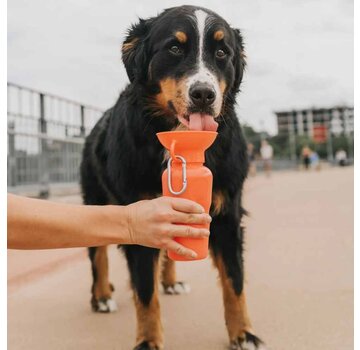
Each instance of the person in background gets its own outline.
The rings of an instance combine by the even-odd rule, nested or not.
[[[347,154],[345,150],[344,149],[340,149],[336,152],[335,157],[335,158],[339,166],[346,166],[347,164]]]
[[[254,146],[253,144],[249,142],[247,145],[247,151],[249,163],[249,175],[253,177],[256,175],[256,170],[255,157],[255,153]]]
[[[303,164],[306,170],[308,170],[310,165],[310,158],[312,151],[309,147],[310,146],[305,145],[302,149],[302,156]]]
[[[310,160],[311,166],[313,169],[320,170],[320,161],[318,153],[314,151],[312,151],[310,155]]]
[[[268,177],[271,175],[272,168],[273,148],[267,141],[268,140],[262,140],[261,144],[260,153],[261,157],[263,161],[264,169],[265,172]]]

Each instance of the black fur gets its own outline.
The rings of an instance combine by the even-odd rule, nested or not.
[[[147,341],[143,341],[145,342],[142,342],[133,349],[136,350],[160,350],[158,349],[160,348],[156,347],[155,348],[150,345]]]
[[[110,203],[125,205],[138,201],[145,195],[155,197],[161,194],[161,175],[164,169],[163,158],[163,149],[156,137],[157,132],[170,130],[179,125],[179,121],[167,111],[154,107],[151,97],[160,92],[158,81],[169,75],[180,77],[191,69],[191,57],[181,62],[173,62],[171,57],[165,59],[158,55],[156,60],[163,60],[162,64],[152,60],[157,43],[161,38],[161,30],[182,19],[180,15],[193,12],[195,8],[188,5],[180,8],[167,10],[157,17],[146,20],[142,20],[131,28],[124,43],[131,44],[131,48],[123,52],[123,61],[131,83],[126,88],[121,94],[115,105],[105,113],[86,140],[81,167],[81,181],[84,203],[104,205]],[[213,173],[213,192],[221,191],[226,199],[224,210],[213,218],[211,226],[210,246],[215,256],[221,256],[236,293],[241,294],[243,287],[243,229],[239,226],[244,212],[241,203],[243,183],[247,174],[248,165],[245,142],[238,119],[234,110],[235,96],[239,89],[245,65],[242,39],[239,31],[231,29],[223,19],[206,9],[229,34],[227,43],[231,52],[230,59],[226,62],[214,63],[209,61],[209,65],[213,64],[216,74],[227,83],[218,131],[218,138],[206,153],[206,165]],[[123,246],[130,273],[132,285],[140,300],[145,306],[149,303],[153,293],[154,262],[159,256],[159,250],[138,246]],[[90,248],[90,258],[94,256],[94,248]],[[93,268],[93,276],[96,280],[96,272]]]

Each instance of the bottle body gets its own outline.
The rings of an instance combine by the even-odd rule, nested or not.
[[[213,143],[217,136],[217,132],[211,131],[170,131],[157,133],[157,136],[160,142],[169,152],[170,160],[167,167],[162,176],[162,187],[164,196],[183,198],[194,201],[202,205],[206,212],[209,213],[212,197],[212,188],[213,178],[210,170],[204,166],[205,158],[205,152]],[[174,239],[184,246],[191,249],[197,253],[197,260],[206,258],[208,254],[208,238],[196,238],[178,237]],[[187,261],[189,260],[173,252],[168,252],[169,259],[180,261]],[[209,229],[210,223],[203,225],[192,225],[195,227],[200,227]]]
[[[168,169],[165,170],[162,176],[162,181],[163,195],[166,196],[181,198],[185,198],[196,202],[203,206],[206,212],[209,213],[212,197],[212,185],[213,179],[211,171],[200,162],[193,162],[186,165],[187,181],[187,186],[185,191],[179,195],[175,195],[171,193],[168,187]],[[175,240],[184,246],[195,251],[198,255],[196,260],[200,260],[206,258],[208,255],[208,238],[198,238],[176,237]],[[171,173],[171,183],[172,187],[176,192],[182,188],[182,169],[181,162],[172,162]],[[168,252],[168,255],[172,260],[183,261],[189,260],[173,252]],[[190,225],[194,227],[200,227],[209,229],[210,224],[206,224],[202,225]]]

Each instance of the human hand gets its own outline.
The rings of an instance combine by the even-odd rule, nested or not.
[[[196,258],[196,253],[190,249],[183,246],[174,240],[174,237],[189,237],[193,238],[208,237],[210,233],[208,229],[202,228],[196,228],[186,225],[193,224],[205,224],[211,222],[211,218],[200,205],[192,201],[186,199],[167,197],[161,197],[151,200],[145,200],[137,202],[127,206],[128,230],[131,244],[135,244],[169,250],[173,251],[187,258]]]

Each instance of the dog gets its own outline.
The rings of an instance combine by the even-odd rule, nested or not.
[[[164,169],[164,151],[155,134],[159,132],[180,129],[203,130],[218,130],[218,137],[206,153],[206,165],[213,173],[213,198],[210,212],[213,219],[210,228],[210,252],[215,266],[218,270],[222,288],[226,323],[231,349],[263,349],[263,343],[254,333],[248,314],[244,289],[243,245],[244,231],[240,221],[245,213],[241,203],[243,185],[248,169],[246,143],[235,110],[235,97],[239,91],[246,63],[243,41],[240,31],[232,28],[223,18],[208,9],[192,6],[182,6],[167,9],[157,16],[139,22],[131,27],[122,46],[122,59],[130,82],[121,94],[115,105],[105,112],[86,139],[81,167],[81,183],[84,203],[88,205],[128,204],[144,199],[154,198],[161,195],[161,175]],[[161,281],[166,292],[175,294],[186,290],[186,285],[177,281],[174,262],[165,258],[160,268],[160,250],[134,245],[121,246],[126,257],[133,291],[137,318],[136,350],[163,349],[163,336],[160,315],[157,275],[161,275]],[[95,312],[115,312],[116,306],[111,296],[113,288],[108,278],[107,247],[91,247],[89,251],[93,277],[91,306]]]

